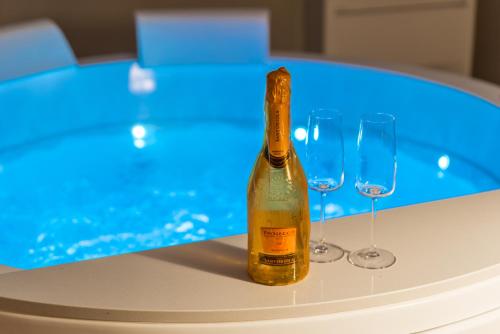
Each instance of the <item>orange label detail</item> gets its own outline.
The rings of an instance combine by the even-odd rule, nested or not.
[[[268,128],[268,142],[270,154],[275,157],[281,158],[286,156],[290,147],[290,142],[289,129],[290,125],[288,104],[270,104],[268,112],[269,113]]]
[[[296,250],[296,228],[271,228],[261,227],[261,233],[263,249],[264,253],[278,255],[294,253]]]

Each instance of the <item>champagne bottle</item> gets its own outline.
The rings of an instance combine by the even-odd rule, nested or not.
[[[267,85],[265,103],[266,127],[263,148],[259,154],[250,177],[247,192],[248,246],[248,272],[251,278],[256,282],[268,285],[284,285],[293,283],[302,279],[307,275],[309,267],[309,247],[310,223],[307,190],[307,182],[302,167],[294,149],[290,137],[290,75],[285,68],[281,67],[267,75]]]

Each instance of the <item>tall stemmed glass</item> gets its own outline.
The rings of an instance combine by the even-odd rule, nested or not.
[[[306,140],[307,174],[309,188],[320,193],[321,202],[320,209],[320,234],[319,239],[315,241],[311,241],[310,250],[310,261],[323,263],[335,261],[343,257],[344,251],[341,247],[326,242],[324,227],[325,219],[325,201],[327,194],[338,189],[343,185],[344,179],[344,147],[342,131],[342,117],[340,113],[334,110],[326,109],[313,110],[309,115],[308,128],[308,134]]]
[[[396,260],[395,256],[391,252],[377,247],[375,243],[374,232],[374,227],[376,215],[375,206],[377,198],[386,197],[392,195],[395,189],[396,183],[396,149],[395,118],[392,114],[378,113],[364,115],[361,119],[357,142],[359,161],[359,168],[356,177],[356,182],[355,186],[358,192],[362,195],[371,198],[371,246],[354,252],[350,253],[348,257],[349,262],[359,267],[370,269],[380,269],[388,267],[394,264]]]

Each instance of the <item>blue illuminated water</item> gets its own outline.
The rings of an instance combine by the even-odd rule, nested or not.
[[[0,262],[19,267],[38,267],[178,244],[246,232],[246,183],[253,163],[260,147],[262,135],[260,126],[221,122],[202,122],[198,124],[180,123],[167,125],[155,124],[139,124],[86,130],[44,140],[9,150],[1,155],[0,198],[3,208],[0,213],[0,218],[7,233],[2,233],[0,240],[2,247]],[[381,202],[381,206],[395,206],[420,201],[427,196],[434,198],[476,192],[478,187],[458,174],[471,166],[450,155],[448,169],[443,171],[438,165],[439,153],[432,154],[417,146],[402,145],[398,155],[400,165],[396,195]],[[328,217],[356,213],[368,210],[369,203],[354,190],[353,174],[355,155],[354,133],[346,135],[346,182],[342,189],[331,194],[326,209]],[[318,217],[318,194],[311,192],[313,219]],[[37,221],[29,229],[25,227],[28,221]],[[301,154],[303,142],[295,141]],[[421,152],[420,156],[407,152]]]
[[[398,150],[397,186],[393,195],[379,201],[379,208],[396,207],[496,189],[500,183],[500,157],[495,143],[500,142],[500,111],[498,107],[481,99],[448,87],[397,74],[346,65],[286,59],[273,59],[266,65],[210,65],[167,67],[146,70],[129,61],[63,69],[0,84],[0,264],[28,269],[214,238],[246,232],[246,184],[263,139],[263,103],[266,72],[284,64],[292,73],[292,132],[296,149],[304,164],[304,138],[308,111],[320,107],[335,107],[343,113],[345,145],[345,182],[342,188],[328,195],[326,209],[327,218],[369,211],[371,201],[355,191],[353,174],[356,169],[356,132],[360,116],[368,111],[389,112],[396,115]],[[319,214],[319,194],[310,191],[312,218],[317,221]]]

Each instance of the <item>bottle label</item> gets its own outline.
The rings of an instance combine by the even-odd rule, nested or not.
[[[262,264],[277,266],[281,266],[293,264],[296,262],[296,228],[277,228],[261,227],[261,233],[263,252],[259,254],[259,262]]]
[[[296,261],[296,255],[295,253],[283,255],[272,255],[261,253],[259,253],[259,263],[272,266],[282,266],[291,265],[295,263]]]
[[[290,140],[289,129],[290,125],[289,112],[289,104],[280,104],[270,104],[268,112],[268,132],[267,136],[268,140],[269,152],[273,157],[282,158],[286,157],[290,148]]]

